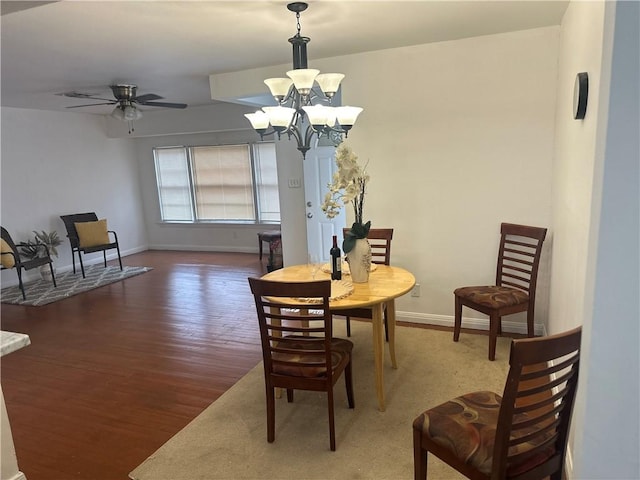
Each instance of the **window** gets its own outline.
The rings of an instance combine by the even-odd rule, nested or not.
[[[272,142],[250,145],[199,146],[195,147],[162,147],[154,148],[156,175],[162,221],[171,222],[273,223],[280,223],[280,217],[275,146]]]

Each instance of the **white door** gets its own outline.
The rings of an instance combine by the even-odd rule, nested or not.
[[[337,168],[335,161],[335,146],[321,146],[309,150],[303,163],[304,185],[305,190],[308,254],[317,256],[322,262],[329,262],[329,251],[332,245],[332,236],[337,234],[339,247],[342,242],[342,229],[345,225],[347,219],[343,208],[340,214],[331,220],[327,218],[320,208],[328,189],[327,185],[332,181],[333,174]]]

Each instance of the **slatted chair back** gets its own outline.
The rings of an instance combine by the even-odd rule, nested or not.
[[[563,467],[571,418],[577,389],[580,359],[581,327],[564,333],[547,337],[513,340],[510,358],[510,367],[503,395],[497,426],[491,478],[499,479],[526,473],[526,478],[560,478]],[[525,468],[535,462],[540,462],[531,469]]]
[[[530,299],[534,302],[537,282],[537,278],[543,243],[548,229],[507,223],[501,223],[501,238],[498,257],[496,277],[496,285],[516,288],[528,293]]]
[[[390,265],[391,245],[391,241],[393,237],[393,233],[394,229],[385,228],[381,229],[370,229],[367,238],[371,247],[372,259],[372,263]],[[346,233],[351,229],[347,228],[343,228],[343,235],[346,236]]]
[[[333,338],[331,314],[329,308],[329,299],[331,295],[331,280],[308,282],[280,282],[254,278],[248,278],[256,306],[261,339],[267,400],[267,435],[269,443],[275,441],[275,417],[274,388],[286,388],[288,401],[293,401],[293,390],[327,391],[331,450],[335,450],[335,436],[333,394],[333,386],[344,371],[349,407],[354,407],[351,365],[351,351],[354,345],[347,340]]]

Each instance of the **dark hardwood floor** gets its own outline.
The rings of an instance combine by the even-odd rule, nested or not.
[[[3,330],[25,333],[30,336],[31,345],[2,358],[1,381],[14,439],[19,466],[29,480],[98,479],[125,480],[127,474],[200,413],[261,360],[258,328],[247,277],[261,275],[264,271],[257,254],[149,251],[124,258],[125,265],[154,267],[152,271],[41,307],[1,305],[1,326]]]

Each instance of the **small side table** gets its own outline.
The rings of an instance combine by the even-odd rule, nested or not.
[[[260,261],[262,260],[263,250],[263,242],[269,243],[270,250],[273,242],[281,240],[281,230],[272,230],[258,233],[259,249],[259,257]]]

